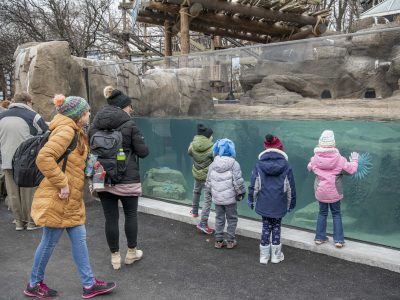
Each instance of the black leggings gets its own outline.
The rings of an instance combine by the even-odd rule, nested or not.
[[[107,242],[111,252],[115,252],[119,251],[119,213],[118,200],[121,200],[125,216],[125,232],[129,249],[137,247],[137,220],[138,196],[120,196],[106,192],[99,192],[98,194],[102,204],[105,218],[105,231]]]

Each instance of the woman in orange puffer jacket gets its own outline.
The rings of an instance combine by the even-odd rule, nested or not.
[[[58,113],[51,122],[49,128],[51,132],[48,141],[39,152],[36,161],[38,168],[43,173],[44,178],[35,192],[31,213],[33,219],[38,226],[43,226],[43,235],[35,254],[30,280],[23,294],[28,296],[40,298],[49,298],[57,296],[57,292],[49,288],[43,281],[46,266],[55,247],[64,230],[68,233],[71,242],[73,257],[80,276],[83,287],[83,298],[91,298],[97,295],[105,293],[115,288],[115,283],[97,280],[93,275],[90,264],[86,241],[85,216],[85,208],[83,199],[85,162],[88,152],[87,136],[82,128],[88,124],[91,109],[85,99],[75,96],[71,96],[66,98],[62,95],[57,95],[53,100]],[[74,139],[75,133],[77,137],[77,144],[73,151],[68,155],[65,173],[61,168],[63,161],[57,163]]]

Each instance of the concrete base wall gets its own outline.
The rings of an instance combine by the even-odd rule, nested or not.
[[[333,244],[333,240],[330,236],[330,242],[319,246],[315,245],[314,240],[314,233],[304,231],[285,227],[282,227],[281,241],[285,245],[324,254],[353,262],[379,267],[400,273],[400,251],[379,246],[371,245],[365,243],[350,241],[346,241],[345,247],[341,249],[336,249]],[[192,218],[189,214],[190,208],[186,206],[141,197],[139,201],[139,211],[145,213],[151,214],[195,225],[199,222],[200,218]],[[239,218],[236,234],[252,238],[259,239],[261,234],[261,222],[254,220]],[[209,220],[210,227],[215,228],[215,213],[211,212]]]

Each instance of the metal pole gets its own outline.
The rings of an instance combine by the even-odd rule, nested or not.
[[[232,93],[233,87],[233,65],[232,56],[231,58],[231,74],[230,89]]]
[[[86,89],[86,93],[88,104],[91,105],[90,97],[90,93],[89,78],[89,69],[86,67],[83,68],[84,73],[84,77]]]

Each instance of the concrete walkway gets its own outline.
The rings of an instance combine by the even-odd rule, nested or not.
[[[285,261],[279,264],[264,266],[258,263],[258,240],[239,236],[237,249],[230,250],[218,250],[213,248],[213,239],[196,231],[193,225],[151,215],[139,213],[139,244],[145,254],[144,259],[130,266],[124,266],[120,271],[113,271],[109,262],[110,256],[104,234],[104,220],[100,203],[91,200],[87,205],[87,226],[89,250],[95,275],[103,279],[115,280],[119,287],[110,294],[97,299],[186,299],[269,299],[350,299],[400,299],[400,274],[374,267],[354,263],[328,256],[284,246]],[[35,249],[41,239],[41,230],[15,232],[11,214],[6,210],[4,203],[0,203],[0,235],[2,239],[0,250],[0,299],[28,299],[21,293],[28,279]],[[65,233],[54,251],[46,272],[46,283],[59,292],[59,299],[80,299],[81,287],[72,259],[69,242]],[[121,252],[126,253],[125,237],[121,235]],[[121,233],[123,228],[121,221]]]
[[[324,254],[354,262],[361,263],[386,269],[400,273],[400,251],[382,246],[347,240],[345,247],[339,250],[333,246],[333,237],[330,235],[330,242],[318,246],[314,244],[315,232],[311,232],[283,226],[281,233],[281,242],[285,245]],[[153,199],[141,197],[139,203],[139,211],[195,225],[199,222],[199,218],[193,218],[188,214],[189,210],[188,206],[180,205],[175,203],[160,201]],[[236,231],[237,234],[248,237],[258,239],[261,235],[261,225],[260,221],[247,219],[239,217],[238,225]],[[209,218],[209,224],[211,228],[215,228],[215,213],[212,211]]]

